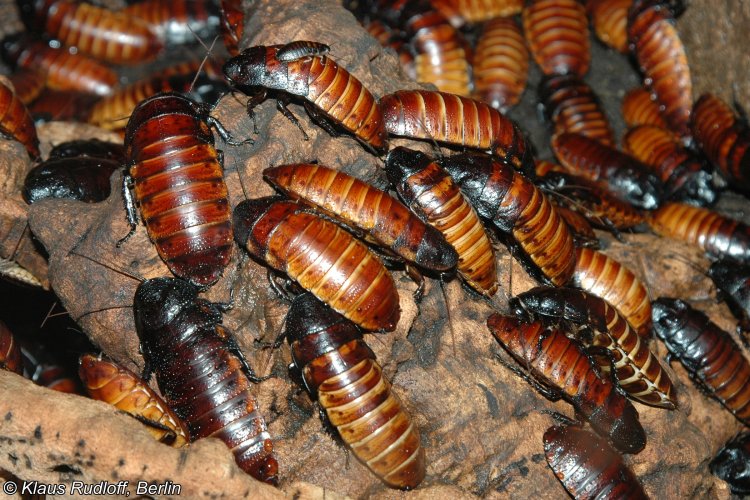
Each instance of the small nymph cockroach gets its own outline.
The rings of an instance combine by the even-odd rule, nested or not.
[[[119,12],[144,20],[154,32],[167,46],[196,43],[200,40],[210,40],[218,33],[220,22],[220,8],[214,0],[144,0],[126,7]]]
[[[237,56],[240,52],[239,45],[243,37],[245,20],[245,16],[241,0],[220,0],[221,26],[222,36],[225,47],[230,56]]]
[[[71,199],[90,203],[94,203],[102,201],[109,197],[111,189],[110,178],[115,171],[123,167],[120,161],[101,158],[82,156],[84,157],[70,157],[47,160],[37,165],[27,173],[24,183],[22,194],[24,200],[29,205],[46,198]]]
[[[634,0],[588,0],[586,3],[587,12],[590,17],[594,31],[598,39],[608,46],[624,54],[628,54],[627,21],[628,11]]]
[[[0,321],[0,369],[11,371],[18,374],[22,374],[24,368],[22,362],[22,357],[20,347],[13,334],[4,322]]]
[[[621,110],[623,118],[627,127],[632,128],[641,125],[651,125],[667,129],[667,124],[660,111],[660,106],[652,97],[650,92],[642,87],[636,87],[627,92],[623,98],[621,106]]]
[[[345,129],[368,147],[382,153],[387,147],[387,137],[382,114],[375,99],[360,81],[330,58],[325,55],[329,50],[329,46],[316,42],[296,41],[285,45],[257,46],[246,49],[239,55],[230,59],[224,64],[223,71],[230,83],[247,92],[252,96],[248,104],[248,111],[264,100],[268,89],[281,92],[278,96],[284,99],[289,95],[301,97],[310,117],[328,132],[335,135],[338,127]],[[279,106],[290,119],[296,120],[279,99]]]
[[[238,244],[273,269],[282,272],[334,309],[363,328],[369,330],[393,331],[400,317],[399,297],[392,277],[382,263],[368,248],[339,226],[320,217],[295,202],[280,200],[277,196],[242,201],[235,209],[233,219],[235,238]]]
[[[240,468],[257,479],[273,484],[277,482],[278,464],[273,454],[273,444],[255,398],[251,393],[253,381],[257,380],[242,356],[231,333],[222,326],[222,311],[218,305],[197,297],[199,289],[186,281],[173,278],[158,278],[142,282],[137,288],[133,306],[135,323],[146,365],[146,376],[154,370],[160,391],[167,403],[188,427],[191,442],[206,437],[217,437],[230,448]]]
[[[83,354],[79,361],[79,376],[88,395],[93,399],[105,402],[130,414],[146,425],[149,432],[159,441],[174,447],[181,447],[188,443],[188,432],[180,418],[170,409],[160,396],[153,391],[139,376],[111,360],[91,354]]]
[[[680,299],[660,298],[653,302],[653,327],[656,334],[665,344],[672,355],[680,361],[687,371],[690,377],[702,392],[720,402],[739,420],[746,425],[750,425],[750,365],[742,353],[741,349],[728,333],[721,329],[704,314]]]
[[[325,305],[308,292],[298,296],[293,300],[285,321],[285,336],[291,347],[293,365],[301,372],[306,388],[318,401],[330,422],[338,431],[342,439],[360,461],[392,488],[412,489],[419,485],[425,474],[425,459],[418,429],[385,378],[374,354],[364,341],[361,331],[351,322]]]
[[[491,314],[486,322],[490,331],[521,366],[517,372],[533,385],[542,395],[554,401],[562,398],[574,406],[576,412],[584,416],[596,431],[605,436],[620,450],[627,453],[637,453],[645,447],[646,435],[639,421],[638,412],[608,379],[601,376],[593,360],[576,342],[570,339],[560,330],[546,327],[540,322],[526,322],[514,317]]]
[[[739,496],[750,494],[750,432],[744,431],[734,436],[723,446],[709,463],[709,468],[712,473],[724,481],[727,482],[732,493]]]
[[[25,147],[29,156],[33,160],[38,159],[40,155],[39,146],[39,140],[34,122],[27,108],[22,102],[12,88],[0,82],[0,135],[10,138],[19,142]]]
[[[450,20],[453,25],[457,27],[461,27],[466,23],[479,23],[499,18],[508,18],[520,13],[523,7],[523,0],[430,0],[431,4]]]
[[[713,263],[709,269],[708,274],[729,308],[739,321],[738,329],[742,332],[750,332],[750,265],[740,265],[730,259],[720,259]]]

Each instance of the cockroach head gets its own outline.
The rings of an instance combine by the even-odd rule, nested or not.
[[[231,84],[245,86],[254,86],[262,84],[262,77],[266,69],[266,47],[262,46],[256,46],[246,49],[240,54],[227,60],[223,67],[224,74]]]
[[[286,317],[284,335],[289,343],[299,340],[309,335],[329,331],[335,326],[339,331],[343,328],[352,332],[352,336],[361,336],[356,325],[322,302],[311,293],[299,294],[293,301]]]
[[[134,300],[134,310],[136,325],[140,333],[143,327],[150,328],[158,328],[169,324],[187,308],[197,300],[198,288],[186,281],[181,279],[164,277],[147,280],[140,284],[137,289]]]
[[[652,316],[654,329],[656,333],[660,338],[665,339],[669,338],[671,333],[680,328],[689,309],[688,304],[680,299],[664,298],[660,298],[652,302]]]
[[[394,185],[400,183],[404,178],[408,177],[421,170],[432,160],[424,153],[399,146],[391,150],[386,157],[385,162],[385,169],[389,182]]]

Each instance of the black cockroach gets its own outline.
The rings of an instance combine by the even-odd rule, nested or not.
[[[154,33],[168,46],[195,43],[199,40],[210,40],[218,33],[220,22],[220,8],[214,0],[142,0],[119,11],[128,16],[132,16],[146,21]]]
[[[91,157],[117,161],[121,163],[125,163],[125,149],[122,144],[94,139],[77,140],[67,141],[54,146],[49,152],[48,159],[58,159],[78,157]]]
[[[712,473],[724,481],[728,483],[732,494],[741,496],[750,494],[750,432],[743,431],[729,439],[709,463],[709,468]]]
[[[732,312],[739,321],[738,330],[745,332],[750,332],[750,265],[745,264],[741,265],[729,259],[720,259],[713,263],[709,269],[708,274],[719,291],[721,296],[726,302]]]
[[[35,125],[27,108],[21,101],[12,88],[0,82],[0,135],[8,137],[21,143],[26,149],[29,156],[33,161],[40,157],[39,142]]]
[[[628,53],[627,22],[628,11],[634,0],[588,0],[586,3],[586,10],[591,19],[591,23],[598,39],[608,46],[624,54]]]
[[[18,374],[23,374],[23,368],[21,352],[19,345],[11,331],[4,322],[0,321],[0,369],[8,370]]]
[[[111,189],[110,180],[112,173],[121,168],[123,164],[119,161],[101,158],[81,156],[53,159],[42,162],[29,171],[25,179],[22,194],[24,200],[29,205],[46,198],[71,199],[91,203],[100,202],[109,197]]]

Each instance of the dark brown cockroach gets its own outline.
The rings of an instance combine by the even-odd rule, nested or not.
[[[461,192],[459,187],[446,171],[423,153],[399,147],[390,151],[386,158],[386,173],[391,184],[407,206],[429,224],[437,229],[458,254],[457,272],[470,287],[481,294],[490,297],[496,293],[498,285],[496,263],[492,244],[475,210]]]
[[[680,361],[687,371],[689,376],[702,392],[720,402],[739,420],[746,425],[750,425],[750,365],[730,335],[715,324],[702,312],[694,309],[682,300],[661,297],[653,302],[653,325],[655,333],[665,344],[672,355]]]
[[[529,53],[519,26],[512,18],[494,18],[483,26],[481,35],[477,42],[473,65],[474,87],[474,98],[489,103],[492,107],[503,112],[518,103],[525,88],[528,76],[529,64]]]
[[[138,375],[110,360],[91,354],[83,354],[79,361],[79,376],[88,395],[93,399],[105,402],[132,415],[147,426],[148,431],[159,441],[174,447],[181,447],[188,443],[188,432],[180,418],[170,409],[160,396],[153,391]]]
[[[741,496],[750,494],[750,432],[744,431],[734,436],[723,446],[709,463],[709,468],[710,472],[729,484],[731,492],[735,495]]]
[[[743,341],[747,341],[746,335],[750,332],[750,265],[740,265],[730,259],[720,259],[712,264],[707,273],[718,290],[721,297],[726,303],[739,322],[738,328],[743,336]]]
[[[125,163],[125,149],[122,144],[94,139],[88,139],[84,140],[74,140],[61,143],[53,147],[49,152],[48,159],[58,159],[78,157],[90,157],[99,158],[116,161],[121,163]]]
[[[22,362],[21,350],[11,331],[4,322],[0,321],[0,369],[7,370],[18,374],[22,374],[24,368]]]
[[[239,45],[243,37],[245,20],[245,16],[241,0],[220,0],[221,28],[224,45],[231,57],[240,54]]]
[[[685,50],[675,26],[675,17],[671,2],[662,0],[634,0],[628,15],[628,36],[630,51],[634,54],[641,72],[644,76],[644,83],[662,107],[664,117],[672,131],[681,136],[689,135],[689,122],[693,102],[691,77]]]
[[[565,133],[552,137],[552,148],[558,160],[569,171],[595,181],[607,181],[610,190],[618,196],[638,208],[649,210],[659,206],[663,197],[663,185],[657,176],[651,172],[650,168],[633,158],[599,142],[579,134]]]
[[[506,164],[493,160],[490,156],[480,153],[466,153],[445,158],[439,162],[450,174],[473,205],[479,215],[503,233],[510,233],[531,262],[549,282],[561,287],[571,279],[575,265],[575,249],[572,236],[566,224],[560,217],[546,195],[528,179]]]
[[[675,202],[665,204],[657,210],[651,213],[648,222],[653,231],[658,235],[683,241],[699,247],[709,254],[716,257],[726,257],[741,262],[750,262],[750,227],[743,223],[723,216],[711,210]]]
[[[232,237],[231,213],[221,160],[215,147],[210,125],[214,125],[219,131],[224,130],[208,113],[209,109],[177,93],[160,93],[140,103],[133,112],[127,126],[125,140],[129,171],[124,177],[123,189],[131,231],[125,239],[134,233],[137,222],[135,203],[139,206],[146,229],[159,254],[173,273],[198,286],[208,286],[216,282],[229,262],[233,248]],[[133,182],[133,199],[127,186]]]
[[[609,146],[615,146],[614,133],[598,98],[591,87],[575,74],[553,75],[544,77],[540,83],[538,92],[543,109],[547,118],[553,126],[553,134],[557,135],[565,132],[576,133],[598,141]]]
[[[574,328],[566,328],[567,331],[579,331],[574,335],[586,345],[598,350],[606,349],[606,356],[595,358],[603,374],[609,374],[613,366],[617,383],[631,398],[648,405],[672,410],[676,408],[676,400],[672,383],[669,376],[649,349],[645,339],[641,338],[630,324],[605,300],[586,292],[569,288],[539,287],[523,293],[511,299],[511,307],[519,314],[527,314],[543,322],[559,325],[572,324]]]
[[[214,0],[144,0],[126,7],[119,12],[144,20],[166,46],[196,43],[200,40],[209,40],[218,34],[221,17],[219,7]]]
[[[252,386],[251,381],[257,381],[238,348],[231,332],[222,326],[222,312],[220,306],[198,297],[199,289],[186,281],[173,278],[158,278],[145,281],[138,286],[133,305],[135,323],[146,365],[146,376],[154,370],[160,391],[167,403],[188,427],[191,442],[206,437],[216,437],[223,441],[231,450],[239,467],[257,479],[273,484],[277,482],[278,464],[273,455],[273,444],[255,397],[251,394]]]
[[[581,247],[577,251],[577,259],[572,283],[576,286],[607,301],[633,326],[641,337],[648,338],[650,334],[652,310],[647,290],[643,284],[632,271],[615,260],[598,251]]]
[[[577,212],[559,204],[558,202],[553,201],[556,211],[559,215],[567,224],[573,237],[575,247],[584,247],[598,249],[601,244],[593,228],[587,219]]]
[[[718,191],[714,184],[711,168],[699,157],[682,146],[678,141],[675,136],[665,129],[650,125],[642,125],[630,129],[623,138],[623,150],[641,162],[652,167],[665,185],[665,198],[675,201],[679,201],[699,206],[711,206],[718,200]]]
[[[588,71],[590,62],[590,44],[588,22],[584,6],[578,0],[533,0],[527,2],[522,13],[524,34],[533,57],[545,75],[572,73],[582,78]]]
[[[691,121],[691,129],[695,140],[713,165],[717,167],[729,182],[730,186],[746,191],[750,190],[750,128],[744,119],[738,118],[730,107],[717,97],[711,94],[703,94],[694,105]]]
[[[498,18],[507,18],[515,15],[521,13],[523,6],[523,0],[431,0],[431,4],[445,16],[457,28],[462,26],[467,23],[479,23],[492,20]]]
[[[383,96],[380,101],[387,132],[392,135],[429,140],[486,151],[502,159],[533,178],[534,174],[534,160],[532,152],[522,132],[514,122],[485,103],[456,95],[441,92],[418,90],[402,90]]]
[[[382,153],[387,147],[387,137],[381,112],[375,99],[360,81],[326,55],[330,47],[316,42],[295,41],[285,45],[257,46],[246,49],[239,55],[228,60],[222,69],[229,82],[253,95],[248,103],[248,111],[265,99],[265,89],[271,89],[289,95],[302,97],[310,117],[331,134],[336,135],[338,126],[351,133],[366,146]],[[286,109],[283,101],[279,100],[279,108],[298,125],[295,117]],[[260,93],[255,92],[259,88],[263,88]]]
[[[586,3],[587,12],[590,17],[594,31],[598,39],[608,46],[624,54],[628,54],[627,21],[628,11],[634,0],[588,0]]]
[[[262,177],[281,193],[304,204],[309,205],[359,232],[363,232],[367,240],[373,241],[388,254],[433,273],[451,272],[459,262],[457,252],[438,230],[427,224],[411,213],[408,208],[391,195],[346,173],[317,164],[292,164],[266,168]]]
[[[92,94],[82,93],[77,91],[51,90],[47,89],[36,99],[29,105],[28,109],[36,124],[52,121],[76,121],[86,123],[88,120],[90,110],[99,97]]]
[[[38,97],[45,88],[46,76],[43,72],[36,69],[26,68],[20,68],[7,77],[12,84],[17,96],[23,104],[28,105]]]
[[[48,160],[35,166],[26,176],[23,187],[22,195],[27,204],[32,204],[46,198],[71,199],[91,203],[99,202],[108,198],[111,190],[110,177],[114,172],[122,167],[122,163],[118,161],[92,157],[73,157]]]
[[[642,87],[636,87],[625,94],[621,106],[621,110],[623,118],[627,127],[632,128],[641,125],[651,125],[659,127],[663,129],[667,129],[667,124],[660,111],[660,106],[652,97],[650,92]]]
[[[505,349],[523,368],[513,369],[528,381],[543,395],[554,402],[561,398],[573,405],[577,412],[585,417],[596,431],[607,438],[620,450],[627,453],[637,453],[645,447],[646,435],[639,421],[638,412],[607,378],[602,378],[594,362],[575,341],[571,340],[560,330],[546,327],[540,322],[526,322],[514,317],[491,314],[486,322],[490,331]]]
[[[418,429],[385,378],[374,354],[364,341],[361,331],[351,322],[325,305],[308,292],[298,296],[293,300],[285,321],[284,335],[291,346],[293,366],[300,371],[305,385],[312,396],[317,398],[328,419],[357,458],[388,485],[395,488],[412,489],[419,485],[425,474],[425,459]]]
[[[575,425],[553,426],[546,431],[543,437],[545,455],[548,464],[570,495],[577,500],[614,499],[647,500],[648,498],[636,477],[624,463],[621,455],[602,438]]]
[[[16,94],[12,88],[0,82],[0,135],[20,142],[26,149],[30,158],[34,161],[40,157],[39,142],[34,122],[28,110]]]
[[[377,257],[364,245],[339,226],[305,210],[300,204],[273,197],[242,201],[235,209],[233,219],[235,238],[238,244],[273,269],[284,273],[331,307],[364,329],[371,330],[393,331],[400,317],[399,299],[393,278]]]

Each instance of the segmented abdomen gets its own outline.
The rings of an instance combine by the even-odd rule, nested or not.
[[[145,0],[127,7],[120,12],[130,16],[134,16],[147,22],[152,31],[168,44],[186,44],[215,36],[220,22],[220,14],[218,5],[212,0]]]
[[[653,99],[649,91],[641,87],[636,87],[627,92],[624,97],[621,106],[622,115],[628,129],[640,125],[651,125],[667,129],[667,124],[662,115],[659,108],[659,104]]]
[[[592,21],[593,28],[598,39],[607,45],[624,54],[628,53],[627,24],[627,19],[628,11],[634,0],[588,0],[586,3],[586,9]]]
[[[520,13],[523,7],[523,0],[432,0],[430,3],[442,13],[451,19],[452,23],[460,25],[466,22],[473,23],[477,23],[491,20],[495,18],[513,16]],[[457,16],[460,20],[453,20]]]
[[[35,126],[32,118],[28,110],[15,93],[14,90],[0,82],[0,132],[11,137],[21,143],[26,149],[31,159],[36,160],[40,157],[39,142]]]
[[[23,374],[23,369],[21,351],[18,344],[9,328],[0,320],[0,369],[11,371],[18,374]]]

